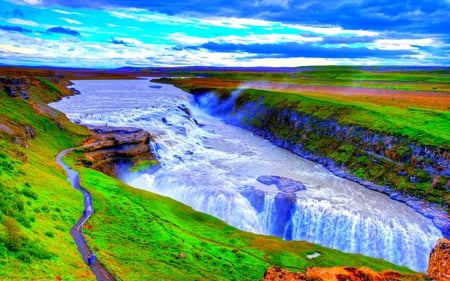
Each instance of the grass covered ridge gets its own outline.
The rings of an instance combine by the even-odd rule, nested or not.
[[[332,96],[322,97],[311,95],[307,93],[288,93],[281,91],[273,91],[249,89],[244,91],[242,101],[256,101],[263,96],[265,105],[281,107],[288,104],[300,112],[306,113],[323,120],[332,118],[343,124],[350,125],[355,125],[385,134],[401,136],[409,139],[420,144],[441,147],[445,149],[450,149],[450,111],[445,111],[417,108],[402,108],[385,105],[380,105],[355,101],[353,102],[343,101]]]

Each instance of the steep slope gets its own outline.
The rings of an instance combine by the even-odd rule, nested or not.
[[[82,212],[81,197],[68,183],[61,169],[56,166],[54,158],[57,152],[64,148],[76,145],[84,139],[87,132],[82,128],[71,124],[62,114],[48,108],[45,103],[65,94],[61,90],[43,78],[22,77],[14,80],[20,84],[21,91],[27,91],[27,95],[12,96],[7,94],[8,89],[0,90],[0,219],[3,223],[0,227],[0,279],[5,280],[55,280],[63,276],[67,280],[92,280],[93,276],[80,258],[69,231]],[[2,80],[7,84],[12,82]]]

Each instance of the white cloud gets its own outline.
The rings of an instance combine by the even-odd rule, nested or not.
[[[202,18],[204,19],[199,19],[199,23],[208,26],[224,27],[228,28],[241,29],[248,29],[248,28],[257,26],[258,27],[268,27],[273,26],[274,22],[267,21],[254,19],[236,18]]]
[[[135,9],[119,9],[117,10],[109,11],[109,14],[114,17],[121,19],[131,19],[140,22],[152,22],[160,24],[165,24],[174,26],[179,25],[190,25],[194,28],[210,29],[213,27],[221,27],[229,29],[235,29],[250,30],[253,28],[265,28],[266,31],[275,30],[282,32],[285,30],[297,30],[301,32],[306,32],[320,35],[337,36],[341,35],[375,37],[380,35],[380,33],[374,31],[355,29],[345,29],[340,26],[322,26],[291,24],[285,24],[278,22],[255,19],[214,17],[206,18],[194,18],[177,16],[173,16],[157,13],[148,12],[147,10]],[[266,3],[283,3],[288,1],[261,0]]]
[[[176,16],[171,16],[163,14],[157,13],[151,13],[146,10],[138,9],[120,9],[118,10],[110,11],[108,12],[110,15],[119,19],[129,19],[134,20],[140,22],[152,22],[160,24],[171,25],[195,24],[195,21],[193,19]]]
[[[254,6],[278,6],[286,9],[289,8],[289,4],[291,0],[258,0],[254,2]]]
[[[337,35],[344,35],[365,36],[372,37],[381,35],[379,34],[381,33],[377,32],[364,30],[359,30],[343,29],[342,27],[338,26],[315,26],[299,25],[285,24],[284,26],[296,29],[301,31],[305,31],[312,32],[317,34],[330,35],[334,36]]]
[[[110,11],[109,14],[117,18],[122,19],[131,19],[139,21],[139,16],[134,15],[126,12],[114,11]]]
[[[194,46],[203,44],[208,42],[210,38],[192,36],[184,34],[185,33],[174,33],[169,35],[167,39],[181,45],[188,46]]]
[[[214,38],[212,41],[220,43],[245,44],[245,45],[256,44],[272,44],[292,42],[300,43],[305,42],[319,42],[324,39],[320,37],[305,37],[300,35],[292,34],[279,34],[273,33],[271,34],[253,34],[245,36],[235,36],[233,35]]]
[[[20,33],[4,33],[0,31],[2,42],[0,46],[0,61],[8,61],[18,63],[30,63],[66,66],[93,67],[101,67],[112,68],[127,65],[166,66],[200,65],[219,66],[271,66],[276,67],[312,65],[355,64],[381,64],[375,60],[361,60],[355,59],[349,60],[341,59],[307,58],[257,58],[247,53],[229,53],[213,52],[206,50],[184,49],[177,51],[172,49],[173,46],[148,44],[139,42],[139,48],[131,48],[118,44],[87,42],[82,42],[77,39],[69,38],[58,41],[30,37]],[[129,40],[136,39],[124,37],[116,39]]]
[[[33,48],[17,46],[13,46],[5,44],[0,44],[0,52],[10,53],[24,55],[33,55],[38,54],[36,50]]]
[[[143,42],[134,38],[127,38],[115,37],[111,39],[112,43],[124,45],[129,47],[131,46],[135,47],[139,46],[139,47],[143,45]]]
[[[38,5],[42,4],[42,0],[24,0],[24,2],[30,5]]]
[[[23,5],[30,5],[37,6],[42,4],[44,2],[41,0],[12,0],[10,1],[16,4]]]
[[[79,21],[73,19],[67,18],[58,18],[65,21],[70,24],[80,25],[83,24]]]
[[[422,39],[383,39],[375,40],[373,44],[369,44],[369,47],[376,49],[383,50],[418,50],[418,46],[432,46],[438,44],[433,38],[424,38]]]
[[[68,11],[57,9],[52,9],[52,11],[60,14],[69,15],[83,15],[82,13],[76,12]]]
[[[175,33],[168,36],[168,39],[178,44],[185,46],[196,46],[210,42],[220,43],[241,44],[249,45],[252,44],[271,44],[291,42],[301,43],[302,42],[319,42],[324,39],[321,37],[305,37],[300,35],[294,34],[278,34],[274,33],[268,34],[253,34],[240,36],[234,35],[227,36],[205,37],[199,37],[187,35],[183,33]]]
[[[6,21],[13,24],[22,25],[31,26],[35,27],[40,25],[39,24],[33,21],[20,19],[21,18],[13,18],[6,20]]]

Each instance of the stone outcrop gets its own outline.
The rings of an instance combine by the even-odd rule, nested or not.
[[[430,257],[429,266],[427,272],[431,280],[436,281],[450,281],[450,240],[442,238],[438,240],[437,244],[431,252]]]
[[[4,89],[6,93],[11,97],[18,97],[24,99],[29,99],[29,98],[31,94],[31,85],[32,83],[30,78],[24,76],[20,76],[18,77],[0,77],[0,90]]]
[[[279,267],[269,267],[266,272],[264,276],[263,281],[291,281],[302,280],[306,280],[306,276],[304,274],[296,272],[292,272],[281,268]]]
[[[102,172],[111,176],[116,176],[122,164],[129,165],[136,164],[140,161],[145,160],[155,159],[155,155],[151,151],[149,144],[151,137],[149,133],[141,129],[133,128],[105,127],[107,126],[98,127],[91,126],[87,127],[93,132],[93,136],[82,145],[85,149],[84,156],[84,165]]]
[[[301,190],[306,190],[306,188],[304,184],[298,181],[283,177],[277,176],[272,176],[264,175],[259,177],[258,176],[257,181],[266,185],[275,185],[281,192],[286,193],[294,193]]]
[[[273,212],[278,215],[273,216],[272,228],[273,230],[272,234],[288,240],[292,240],[292,224],[290,223],[295,212],[295,206],[297,197],[296,193],[307,189],[302,182],[284,177],[269,175],[258,176],[256,180],[261,183],[268,186],[273,185],[277,188],[278,191],[273,200]],[[244,186],[240,188],[240,193],[247,198],[250,203],[259,213],[264,211],[266,204],[266,191],[258,189],[253,186]]]
[[[388,271],[376,272],[368,268],[362,267],[363,268],[342,267],[320,268],[311,267],[307,269],[305,273],[296,273],[277,267],[269,267],[264,276],[263,281],[293,281],[297,280],[324,281],[401,281],[413,281],[426,280],[424,275],[418,274],[411,274],[403,275],[394,271]]]
[[[12,120],[7,120],[0,117],[0,133],[6,134],[12,142],[25,148],[28,148],[28,141],[36,136],[36,133],[32,126],[25,124],[21,124]]]

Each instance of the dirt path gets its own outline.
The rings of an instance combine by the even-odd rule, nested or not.
[[[64,163],[62,161],[63,156],[72,151],[74,149],[70,148],[62,151],[58,153],[56,161],[58,165],[62,167],[66,172],[68,176],[68,179],[74,188],[82,192],[84,197],[84,209],[82,217],[79,220],[72,228],[70,232],[73,238],[77,245],[79,251],[82,256],[83,260],[87,263],[88,256],[93,253],[92,249],[88,245],[83,234],[83,226],[86,222],[91,216],[94,212],[91,194],[80,185],[78,172],[72,169]],[[92,271],[95,275],[98,281],[102,281],[117,280],[100,261],[96,260],[94,264],[89,266]]]

